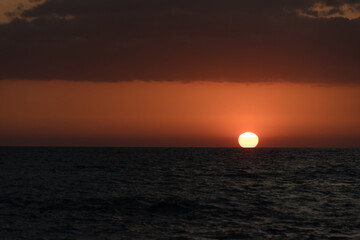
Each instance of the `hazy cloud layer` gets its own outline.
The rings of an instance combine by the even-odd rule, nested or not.
[[[332,83],[360,83],[360,20],[357,16],[360,6],[358,0],[337,0],[325,1],[305,0],[284,1],[250,0],[246,1],[230,0],[48,0],[32,8],[25,10],[9,23],[0,25],[0,79],[35,79],[48,80],[53,79],[103,81],[155,80],[183,81],[202,80],[251,82],[281,80],[299,82]]]

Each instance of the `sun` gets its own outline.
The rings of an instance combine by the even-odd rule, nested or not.
[[[238,141],[241,147],[244,148],[254,148],[258,145],[259,139],[257,135],[251,132],[246,132],[242,134],[239,137]]]

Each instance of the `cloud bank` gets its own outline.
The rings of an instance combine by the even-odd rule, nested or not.
[[[58,79],[74,81],[129,81],[133,80],[156,81],[189,81],[200,80],[246,82],[259,82],[280,81],[323,83],[360,83],[360,2],[353,0],[333,0],[327,1],[305,0],[283,1],[251,0],[245,1],[227,0],[47,0],[31,8],[14,15],[14,19],[8,23],[0,25],[0,79],[14,79],[47,80]]]

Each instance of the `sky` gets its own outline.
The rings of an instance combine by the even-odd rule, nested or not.
[[[255,133],[260,137],[259,147],[360,147],[360,0],[297,0],[289,1],[243,0],[123,0],[0,0],[0,145],[9,146],[125,146],[150,147],[238,147],[237,137],[247,130]]]

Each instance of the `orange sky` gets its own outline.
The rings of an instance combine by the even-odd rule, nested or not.
[[[34,81],[6,80],[0,82],[0,145],[97,146],[179,146],[238,147],[237,138],[242,132],[249,131],[257,133],[261,139],[258,147],[360,147],[360,86],[316,86],[308,84],[275,83],[271,84],[256,83],[252,84],[237,83],[197,82],[184,83],[180,82],[144,82],[140,81],[109,83],[58,81]]]

